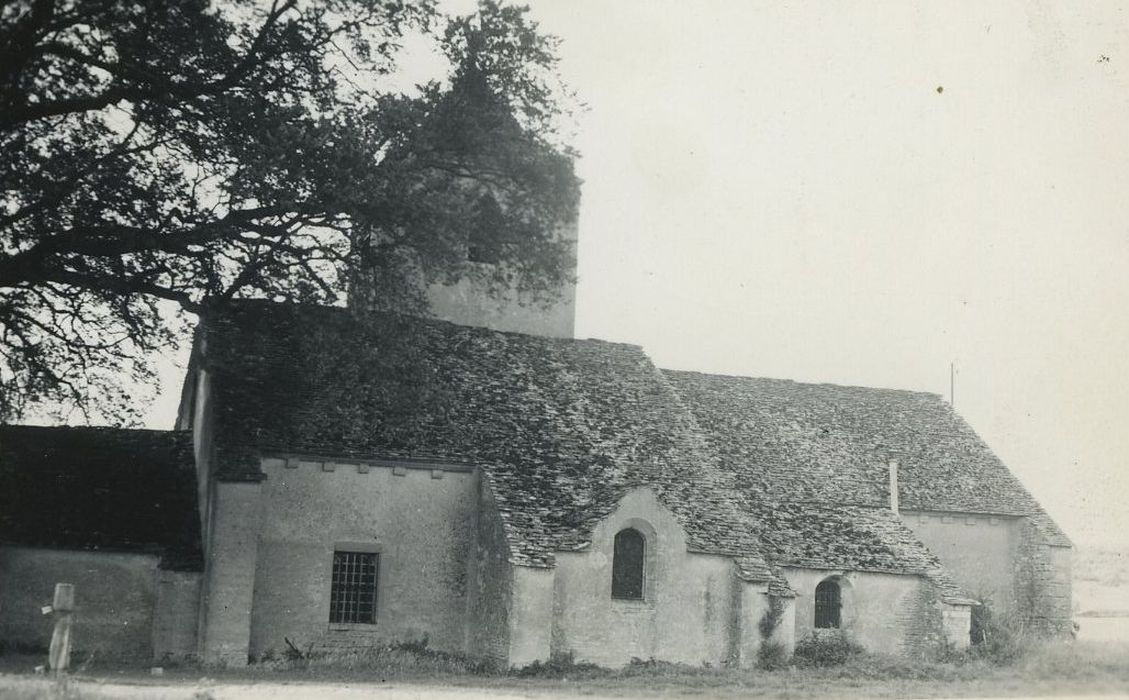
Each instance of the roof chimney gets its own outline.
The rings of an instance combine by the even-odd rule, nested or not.
[[[895,513],[899,513],[899,486],[898,475],[899,463],[897,459],[888,459],[890,510]]]

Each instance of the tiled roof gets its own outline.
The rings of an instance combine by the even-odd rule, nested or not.
[[[760,501],[881,507],[888,505],[888,459],[898,459],[900,504],[903,509],[1029,516],[1050,544],[1070,546],[1067,538],[1007,468],[952,408],[935,394],[895,390],[802,383],[784,380],[710,375],[693,372],[665,371],[725,464],[737,472],[745,491]]]
[[[413,457],[480,465],[495,497],[515,564],[551,566],[554,551],[584,548],[596,523],[613,510],[628,488],[649,485],[685,528],[693,551],[741,556],[740,572],[751,580],[775,580],[755,539],[742,524],[729,474],[718,470],[691,415],[680,405],[663,375],[638,347],[593,340],[552,339],[376,313],[361,322],[345,309],[242,302],[207,318],[205,363],[214,378],[215,424],[221,479],[258,478],[257,454],[288,451],[348,457]]]
[[[135,550],[163,553],[162,565],[168,568],[198,568],[201,563],[199,528],[191,438],[189,433],[93,427],[48,427],[1,425],[0,430],[0,542],[19,545],[90,549]]]
[[[778,595],[789,591],[774,567],[785,565],[923,575],[938,584],[949,600],[961,597],[932,555],[887,507],[885,452],[870,450],[876,439],[861,416],[893,413],[899,426],[912,422],[874,397],[880,390],[857,390],[870,398],[856,406],[847,401],[829,407],[810,397],[789,405],[788,388],[766,383],[767,397],[753,396],[760,380],[659,371],[637,346],[598,341],[544,338],[376,313],[361,321],[346,309],[241,301],[207,318],[204,364],[212,374],[219,475],[227,479],[260,479],[258,455],[275,452],[305,453],[348,458],[418,458],[478,465],[495,498],[514,563],[550,567],[554,551],[584,549],[595,524],[611,512],[628,489],[648,485],[685,528],[690,550],[733,556],[739,573],[748,580],[766,581]],[[886,429],[882,439],[908,448],[899,453],[907,470],[917,468],[911,431]],[[912,479],[903,499],[911,506],[915,492]]]
[[[885,508],[778,501],[768,502],[750,493],[745,509],[759,528],[760,539],[764,542],[770,561],[775,564],[817,569],[848,570],[921,575],[937,584],[943,596],[950,601],[966,599],[966,595],[949,579],[940,562],[893,512]]]

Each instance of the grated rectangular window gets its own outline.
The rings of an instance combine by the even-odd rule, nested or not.
[[[330,623],[358,623],[375,624],[376,618],[377,585],[379,564],[379,557],[378,553],[335,551],[333,563],[330,604]]]

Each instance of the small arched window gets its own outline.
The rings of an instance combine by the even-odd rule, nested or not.
[[[644,581],[645,537],[637,530],[628,527],[615,535],[612,571],[612,598],[643,600]]]
[[[815,628],[840,628],[841,592],[839,584],[835,581],[829,579],[821,582],[817,585],[815,593]]]

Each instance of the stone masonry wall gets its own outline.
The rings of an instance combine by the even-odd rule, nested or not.
[[[902,652],[905,656],[929,659],[935,658],[948,649],[966,649],[970,642],[970,606],[945,603],[941,598],[936,586],[921,577],[915,595],[906,600],[904,605],[899,611],[899,622],[905,626],[906,634]]]
[[[731,558],[687,552],[683,529],[649,489],[641,488],[625,494],[617,509],[594,529],[591,547],[580,552],[558,552],[555,573],[551,651],[554,656],[572,655],[577,660],[612,667],[626,665],[632,658],[660,660],[698,665],[723,663],[737,655],[735,626],[740,597],[735,587],[739,585]],[[626,526],[638,529],[646,538],[644,600],[619,600],[611,598],[611,573],[614,535]]]
[[[945,512],[902,511],[901,515],[903,520],[924,544],[939,558],[954,581],[966,594],[975,599],[990,601],[995,611],[1003,615],[1013,608],[1015,603],[1015,571],[1014,560],[1017,549],[1021,524],[1018,518]]]
[[[245,665],[248,661],[248,649],[258,549],[258,530],[261,515],[262,491],[260,483],[213,481],[211,487],[209,536],[201,594],[200,621],[198,636],[202,660],[209,664],[230,665]]]
[[[1039,631],[1066,632],[1071,628],[1071,548],[1047,545],[1042,535],[1028,518],[947,512],[915,512],[901,512],[903,519],[928,548],[938,556],[956,583],[971,597],[989,603],[995,616],[1013,616]]]
[[[559,295],[548,304],[540,303],[531,296],[512,289],[490,290],[488,282],[480,282],[470,277],[464,277],[451,284],[435,283],[426,288],[431,313],[437,318],[459,324],[551,337],[572,338],[574,333],[576,287],[574,283],[565,283],[555,292]],[[560,228],[559,234],[564,238],[575,242],[577,238],[577,226],[575,221]],[[468,265],[486,265],[483,263],[468,263]]]
[[[460,324],[551,337],[572,337],[574,329],[575,305],[575,285],[568,285],[561,291],[561,297],[547,306],[542,306],[523,295],[508,289],[497,296],[491,296],[484,286],[465,278],[455,283],[447,285],[437,284],[429,286],[427,293],[431,313],[437,318]]]
[[[1070,632],[1072,623],[1071,548],[1047,545],[1033,524],[1025,519],[1021,524],[1014,562],[1016,582],[1016,611],[1023,622],[1036,632],[1055,634],[1065,634]]]
[[[479,507],[475,525],[476,536],[475,555],[470,562],[468,598],[467,655],[491,662],[501,668],[509,665],[510,640],[509,635],[510,617],[509,612],[512,605],[513,567],[508,560],[508,550],[501,521],[491,493],[484,480],[480,480]]]
[[[741,666],[752,667],[756,665],[759,651],[766,641],[781,645],[787,654],[791,654],[794,648],[794,601],[790,598],[769,596],[766,583],[739,581],[739,607],[735,612],[737,616],[737,624],[733,625],[735,653],[731,660],[736,660]],[[766,627],[774,618],[776,623],[766,640],[761,629],[762,621],[766,623]]]
[[[548,662],[551,657],[551,641],[553,625],[554,570],[542,567],[514,566],[511,570],[512,579],[511,598],[508,608],[509,618],[509,644],[507,664],[510,668],[520,668],[536,662]]]
[[[368,646],[379,642],[427,640],[431,648],[463,654],[466,645],[468,562],[475,547],[475,515],[478,495],[477,474],[466,468],[436,465],[339,463],[302,458],[267,458],[262,461],[263,487],[249,649],[252,657],[285,648],[284,637],[300,647]],[[378,552],[376,624],[330,624],[329,607],[334,550]]]
[[[814,596],[816,586],[827,577],[836,577],[841,589],[841,628],[848,637],[870,651],[907,656],[924,655],[937,646],[945,634],[942,613],[931,584],[919,576],[863,572],[802,569],[788,567],[783,569],[783,574],[797,595],[795,599],[795,638],[797,642],[813,634],[815,611]]]
[[[153,626],[153,657],[156,662],[161,663],[194,659],[198,652],[198,620],[201,595],[202,576],[201,572],[158,570],[157,575],[157,601]]]

